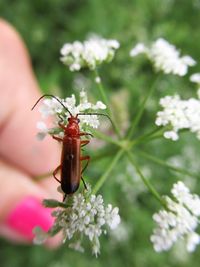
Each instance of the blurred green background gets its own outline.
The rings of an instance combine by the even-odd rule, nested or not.
[[[155,77],[150,64],[141,58],[132,60],[129,56],[130,49],[139,41],[149,43],[159,37],[163,37],[180,48],[183,54],[188,54],[198,61],[200,57],[200,32],[199,28],[200,16],[200,0],[194,0],[123,0],[81,0],[15,1],[9,0],[5,1],[0,0],[0,13],[2,17],[12,23],[20,33],[25,41],[31,56],[35,73],[44,92],[49,92],[63,96],[69,96],[76,88],[77,80],[81,77],[71,72],[59,62],[59,50],[64,43],[76,40],[84,40],[88,33],[96,33],[106,38],[113,38],[120,41],[121,47],[112,63],[101,67],[100,72],[109,90],[107,92],[118,110],[122,107],[128,121],[135,114],[139,103]],[[171,252],[156,254],[153,249],[149,239],[153,227],[152,214],[159,209],[159,205],[147,191],[138,179],[134,169],[122,160],[113,172],[108,182],[104,186],[102,191],[106,201],[120,207],[122,222],[121,228],[110,236],[101,238],[101,254],[98,259],[91,255],[89,249],[83,254],[72,251],[65,245],[56,250],[50,251],[42,247],[14,245],[4,240],[0,239],[0,267],[41,267],[45,266],[52,267],[84,267],[113,266],[136,267],[199,266],[200,259],[199,248],[192,254],[187,254],[180,243]],[[199,142],[191,133],[181,135],[181,141],[175,143],[171,141],[161,140],[145,146],[145,151],[149,151],[163,160],[167,160],[189,169],[195,173],[199,173]],[[188,80],[188,76],[181,78],[168,75],[163,77],[156,93],[149,103],[146,113],[138,128],[138,132],[153,128],[155,114],[158,109],[158,102],[160,97],[169,94],[179,93],[183,97],[196,97],[195,87]],[[153,183],[161,194],[168,193],[173,183],[179,179],[187,181],[196,192],[200,192],[199,180],[174,173],[143,158],[136,149],[135,154],[145,174],[151,178]],[[108,147],[91,149],[90,153],[94,159],[88,169],[88,176],[98,179],[107,164],[109,166],[109,159],[100,157],[98,151],[107,153]],[[95,83],[91,80],[88,84],[87,90],[90,95],[97,96]],[[81,73],[87,79],[92,77],[91,73],[85,71]],[[200,71],[199,63],[191,72]],[[124,95],[124,102],[119,103]]]

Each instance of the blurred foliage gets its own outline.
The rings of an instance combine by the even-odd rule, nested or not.
[[[15,26],[24,39],[30,53],[35,71],[41,87],[44,92],[49,92],[67,96],[74,92],[74,79],[77,75],[68,71],[59,61],[59,50],[64,43],[76,40],[84,40],[88,33],[96,33],[106,38],[114,38],[120,41],[121,47],[116,56],[113,63],[103,66],[100,70],[103,80],[109,89],[107,93],[112,97],[122,90],[128,90],[128,109],[130,118],[135,115],[138,105],[151,85],[153,73],[150,65],[141,58],[133,59],[129,58],[129,51],[137,42],[142,41],[148,43],[159,37],[163,37],[180,48],[183,54],[188,54],[198,61],[200,57],[200,32],[199,28],[200,14],[200,0],[153,0],[149,1],[141,0],[115,0],[111,1],[103,0],[42,0],[28,1],[0,0],[0,15]],[[115,205],[119,205],[124,227],[128,234],[124,239],[117,232],[113,238],[103,238],[101,256],[97,259],[86,252],[81,254],[68,249],[65,245],[54,251],[47,250],[42,247],[14,245],[1,239],[0,246],[0,267],[20,267],[24,266],[35,267],[46,266],[50,267],[87,266],[97,267],[101,266],[148,267],[160,266],[164,267],[193,266],[199,266],[199,247],[193,255],[186,254],[181,245],[174,248],[171,252],[158,254],[154,252],[149,239],[153,226],[152,215],[160,206],[143,186],[131,180],[132,185],[130,195],[125,186],[127,181],[131,179],[131,174],[135,175],[134,170],[128,170],[126,164],[122,161],[112,174],[112,178],[107,181],[103,188],[103,193],[107,201],[111,201]],[[176,155],[184,161],[184,166],[193,166],[191,160],[198,161],[199,142],[190,134],[183,134],[180,141],[175,143],[171,141],[161,140],[148,145],[144,149],[165,160]],[[195,90],[188,81],[188,77],[181,78],[170,75],[160,82],[156,95],[150,102],[144,117],[138,128],[138,134],[152,127],[158,107],[158,98],[168,94],[180,93],[182,97],[190,97],[195,96]],[[163,194],[167,194],[173,182],[184,177],[142,158],[136,148],[135,153],[138,157],[138,162],[150,171],[150,175],[156,188]],[[108,149],[98,148],[89,151],[93,158],[88,177],[94,177],[94,182],[110,162],[106,157]],[[96,85],[91,81],[86,89],[96,96]],[[196,181],[191,181],[197,193],[200,186]],[[85,70],[82,74],[88,79],[93,76]],[[192,71],[199,71],[199,63]],[[188,151],[192,149],[193,160]],[[99,160],[101,155],[105,155],[104,160]],[[192,170],[199,172],[198,166]],[[186,177],[185,179],[194,179]]]

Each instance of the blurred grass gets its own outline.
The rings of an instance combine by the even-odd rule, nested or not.
[[[199,47],[200,37],[199,23],[200,19],[200,0],[194,0],[153,0],[149,1],[141,0],[115,0],[111,1],[103,0],[81,0],[77,1],[71,0],[28,1],[0,0],[0,12],[1,16],[15,26],[25,40],[32,59],[34,69],[43,92],[49,92],[67,96],[73,92],[74,87],[74,74],[69,72],[59,61],[59,50],[64,43],[76,40],[84,40],[88,33],[96,33],[106,38],[117,38],[121,44],[121,48],[118,52],[113,62],[102,67],[100,72],[109,90],[110,97],[121,90],[128,90],[128,109],[130,117],[134,116],[139,103],[150,86],[154,74],[149,64],[141,58],[132,60],[129,56],[129,52],[135,43],[142,41],[149,43],[159,37],[163,37],[180,48],[183,54],[189,54],[198,61],[200,57],[200,51]],[[192,266],[199,267],[199,247],[194,254],[189,255],[179,246],[170,252],[158,254],[154,252],[149,240],[153,225],[151,217],[159,206],[148,192],[144,190],[138,191],[137,183],[132,180],[132,191],[129,197],[123,187],[131,175],[126,171],[127,163],[122,161],[113,172],[110,178],[103,188],[105,199],[120,207],[123,222],[128,233],[128,237],[123,241],[117,233],[120,242],[116,239],[102,238],[102,249],[100,257],[97,259],[88,252],[81,254],[68,249],[65,245],[54,251],[49,251],[41,247],[14,245],[1,239],[0,244],[0,267],[21,267],[25,266],[34,267],[46,266],[50,267],[87,266],[97,267],[101,266],[148,267],[160,266],[165,267]],[[159,85],[137,130],[137,134],[151,128],[158,108],[158,98],[168,94],[180,93],[182,97],[190,97],[195,96],[195,90],[188,81],[188,75],[185,79],[168,75]],[[143,149],[165,160],[175,155],[182,157],[190,167],[192,160],[183,147],[188,147],[194,151],[194,157],[198,162],[199,142],[190,134],[183,134],[180,141],[175,143],[167,140],[160,140],[148,145]],[[184,177],[148,161],[137,155],[137,148],[135,148],[135,155],[142,166],[150,169],[150,176],[157,189],[163,194],[168,193],[173,182]],[[89,177],[94,177],[93,184],[102,173],[109,161],[106,157],[90,164]],[[90,94],[97,95],[95,83],[88,83]],[[102,149],[91,149],[90,154],[95,157]],[[198,181],[194,181],[196,193],[200,188]],[[84,70],[83,74],[89,79],[92,75]],[[192,71],[199,71],[199,63]],[[125,180],[120,180],[120,175]],[[134,170],[130,169],[135,176]]]

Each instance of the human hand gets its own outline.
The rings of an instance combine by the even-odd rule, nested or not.
[[[41,181],[34,180],[34,177],[51,171],[58,166],[59,158],[59,145],[48,136],[43,142],[39,142],[35,137],[37,132],[36,126],[36,122],[40,120],[40,114],[36,111],[31,111],[31,107],[41,95],[31,67],[29,56],[23,42],[18,34],[9,24],[0,19],[0,235],[10,240],[17,242],[31,242],[33,237],[32,230],[34,226],[41,226],[44,230],[48,230],[54,221],[51,215],[51,210],[44,208],[41,204],[41,200],[45,198],[59,198],[56,191],[58,184],[53,178],[46,178]],[[54,246],[59,242],[55,238],[49,241],[49,245]]]

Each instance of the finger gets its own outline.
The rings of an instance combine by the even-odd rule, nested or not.
[[[33,190],[33,183],[27,179],[31,177],[30,176],[43,174],[52,171],[58,164],[58,160],[60,157],[60,153],[58,144],[49,138],[40,143],[35,137],[37,131],[36,128],[36,123],[40,118],[39,112],[30,112],[31,108],[38,97],[40,96],[37,84],[33,75],[28,54],[23,43],[18,35],[12,27],[3,21],[0,21],[0,69],[1,73],[0,80],[0,88],[1,92],[0,103],[0,153],[4,158],[6,160],[22,169],[25,172],[29,173],[31,175],[24,180],[32,186],[27,186]],[[51,198],[59,198],[57,191],[57,183],[52,178],[48,179],[45,179],[40,182],[41,187],[34,185],[35,191],[32,193],[44,192],[42,186],[51,196]],[[18,186],[18,180],[14,179],[12,185],[8,191],[5,185],[9,205],[9,199],[12,195],[18,198],[21,198],[21,192],[26,190],[17,190],[19,196],[16,196],[16,183]],[[13,236],[15,235],[11,233],[4,228],[3,232]],[[11,96],[15,93],[15,99]],[[11,195],[10,190],[14,190]],[[18,236],[16,240],[20,240]],[[41,198],[44,197],[42,193]],[[21,182],[23,180],[19,178]]]
[[[0,21],[0,70],[1,74],[0,79],[0,88],[1,92],[0,103],[0,153],[3,157],[32,175],[35,175],[48,172],[58,165],[57,164],[59,157],[59,149],[57,143],[50,138],[46,138],[43,142],[39,142],[35,137],[37,132],[36,124],[40,119],[40,114],[36,111],[31,113],[31,108],[40,95],[39,90],[32,71],[27,51],[22,41],[19,36],[9,25],[2,21]]]
[[[32,232],[33,228],[39,225],[44,231],[48,231],[52,225],[54,220],[51,215],[52,209],[48,209],[43,207],[41,203],[42,199],[51,197],[47,192],[35,183],[28,177],[24,174],[16,169],[15,169],[2,161],[0,161],[0,185],[1,183],[0,192],[0,234],[9,239],[13,241],[18,242],[24,243],[31,242],[34,236]],[[59,241],[56,239],[52,239],[48,245],[54,245]],[[15,189],[17,184],[17,190]]]
[[[4,21],[0,20],[0,69],[1,73],[0,78],[0,88],[1,92],[0,103],[0,155],[7,161],[21,169],[25,172],[29,173],[31,177],[51,172],[59,165],[58,163],[60,159],[60,148],[55,140],[49,137],[48,137],[40,143],[36,138],[36,132],[37,134],[36,123],[41,119],[40,115],[37,111],[31,112],[31,108],[40,95],[38,87],[33,74],[28,54],[23,42],[14,29]],[[42,186],[50,192],[55,198],[59,197],[57,191],[58,184],[51,178],[40,182]],[[14,93],[15,97],[12,97]]]

